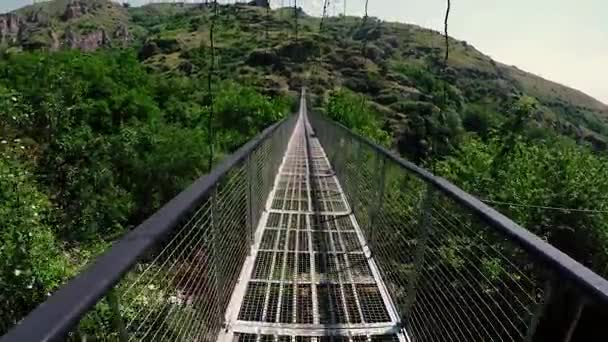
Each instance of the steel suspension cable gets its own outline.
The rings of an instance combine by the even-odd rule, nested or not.
[[[449,51],[450,45],[449,41],[448,26],[449,17],[451,9],[451,0],[447,0],[447,6],[445,14],[444,23],[444,29],[445,49],[445,53],[443,62],[442,71],[444,77],[443,88],[443,103],[444,107],[447,107],[447,82],[445,78],[446,77],[446,73],[449,56]]]
[[[324,0],[323,6],[323,10],[322,15],[319,26],[319,39],[323,33],[324,29],[324,21],[327,15],[327,7],[329,3],[329,0]],[[318,71],[320,71],[322,62],[322,49],[320,44],[319,47],[319,54],[317,60],[316,58],[316,62],[312,65],[315,66]]]
[[[265,35],[266,47],[268,51],[270,48],[269,31],[270,11],[270,1],[268,0],[266,4],[265,24]]]
[[[362,25],[362,29],[366,30],[368,18],[368,8],[369,0],[366,0],[365,2],[364,15]],[[361,52],[364,57],[365,57],[366,53],[368,38],[368,32],[364,30],[365,34],[363,38],[362,50]]]
[[[298,13],[297,0],[294,0],[294,10],[295,30],[295,40],[297,43],[298,39]]]
[[[323,28],[325,18],[327,14],[327,8],[329,0],[324,0],[323,6],[323,10],[321,19],[319,29],[319,30],[320,35],[323,31],[324,26]]]
[[[451,9],[451,0],[446,0],[447,4],[444,19],[444,28],[443,32],[445,45],[445,52],[441,63],[440,70],[442,77],[442,92],[441,109],[438,120],[440,125],[444,125],[446,121],[445,111],[447,110],[448,95],[447,94],[447,80],[446,82],[447,67],[449,56],[449,46],[450,48],[449,39],[448,26],[449,16]],[[438,132],[437,127],[430,127],[432,131],[431,132],[432,139],[430,144],[431,148],[430,154],[431,158],[437,156],[439,152],[439,140],[446,140],[448,139],[443,137]],[[436,163],[432,163],[431,168],[432,172],[437,174]]]
[[[217,12],[217,0],[213,0],[213,8],[211,18],[210,29],[209,34],[211,58],[211,61],[209,65],[207,81],[207,87],[209,99],[209,109],[208,128],[207,126],[210,141],[209,146],[209,151],[208,168],[209,172],[212,169],[215,150],[215,133],[213,128],[214,114],[214,103],[212,85],[212,80],[214,71],[215,59],[214,37],[213,32],[214,34],[215,23]]]

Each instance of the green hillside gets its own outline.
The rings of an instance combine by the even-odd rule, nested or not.
[[[308,87],[309,109],[320,112],[442,176],[481,199],[495,203],[500,211],[603,276],[608,276],[608,155],[608,106],[576,90],[494,61],[464,41],[450,39],[448,66],[443,65],[445,44],[440,33],[413,25],[385,22],[375,18],[335,17],[322,19],[297,11],[297,35],[293,8],[271,9],[241,4],[218,6],[217,12],[202,4],[155,4],[131,8],[106,0],[57,0],[28,6],[0,17],[0,335],[12,326],[117,239],[158,210],[166,202],[263,129],[294,111],[301,87]],[[586,312],[581,320],[592,326],[607,317]],[[455,241],[451,254],[470,249],[470,241]],[[85,333],[102,334],[86,319],[81,327]],[[108,308],[97,307],[98,318],[109,324]],[[404,214],[406,209],[394,208],[396,214]],[[212,52],[210,30],[214,21]]]
[[[300,13],[299,42],[293,41],[294,31],[293,9],[274,9],[267,20],[265,9],[251,6],[233,6],[220,6],[216,35],[216,44],[221,77],[247,81],[271,93],[278,91],[295,93],[304,82],[319,96],[324,97],[335,88],[344,86],[369,98],[382,113],[397,142],[401,140],[418,142],[425,139],[412,133],[416,113],[439,111],[443,80],[448,81],[454,110],[464,122],[480,108],[497,113],[495,120],[500,123],[515,97],[531,96],[539,102],[536,120],[542,126],[592,144],[599,149],[606,149],[608,106],[578,91],[494,61],[464,41],[451,40],[448,68],[445,73],[440,72],[444,49],[443,38],[438,32],[407,24],[384,22],[371,18],[365,24],[360,17],[326,18],[324,32],[319,32],[320,18]],[[201,5],[153,4],[135,8],[126,8],[106,0],[82,1],[58,0],[25,7],[15,12],[25,19],[26,33],[12,44],[5,42],[5,46],[54,49],[70,47],[92,50],[100,47],[129,45],[138,48],[141,62],[157,71],[189,75],[201,73],[200,51],[208,46],[209,11]],[[269,31],[267,41],[265,34],[266,24]]]

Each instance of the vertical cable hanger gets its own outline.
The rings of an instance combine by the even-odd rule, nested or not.
[[[298,40],[298,13],[297,0],[294,0],[294,11],[295,29],[295,37],[296,43]]]
[[[270,0],[267,0],[266,5],[266,9],[265,28],[265,37],[267,50],[271,49],[270,48],[269,31],[270,11]]]
[[[327,14],[327,9],[329,0],[324,0],[323,5],[323,10],[321,19],[319,29],[319,30],[320,35],[323,31],[323,27],[325,18]]]
[[[324,0],[323,5],[323,10],[319,26],[319,42],[321,39],[321,35],[323,34],[324,28],[324,21],[327,15],[327,10],[329,3],[330,0]],[[322,61],[322,51],[321,44],[319,44],[319,51],[318,58],[316,58],[316,63],[313,64],[313,72],[316,68],[318,72],[319,70],[320,72]]]
[[[445,47],[445,52],[441,62],[439,73],[440,71],[442,82],[442,96],[438,121],[439,121],[439,125],[444,125],[446,121],[445,113],[447,109],[448,100],[446,75],[449,56],[449,49],[450,45],[449,40],[448,25],[451,8],[451,0],[447,0],[447,6],[444,18],[444,28],[443,32]],[[431,136],[430,151],[429,156],[432,158],[438,155],[439,145],[439,140],[445,141],[438,131],[437,127],[430,127]],[[431,163],[431,169],[433,173],[436,173],[436,163]]]
[[[319,39],[323,33],[324,29],[324,21],[327,15],[327,10],[329,3],[330,0],[324,0],[323,6],[323,10],[321,19],[319,27]],[[317,61],[320,67],[322,56],[321,49],[321,45],[319,45],[319,57]]]
[[[368,17],[368,8],[369,0],[366,0],[365,2],[364,15],[362,23],[362,29],[366,29],[367,25]],[[368,33],[366,30],[363,39],[362,49],[361,53],[365,58],[366,53],[365,53],[367,45],[368,39]]]
[[[447,105],[447,87],[446,74],[448,62],[450,45],[449,43],[448,24],[449,16],[451,8],[451,0],[447,0],[447,6],[444,21],[444,27],[445,49],[445,53],[442,68],[442,73],[444,78],[443,87],[443,104],[445,108]]]
[[[212,80],[214,71],[215,59],[214,36],[215,21],[217,14],[217,0],[213,0],[213,5],[211,17],[209,36],[210,43],[211,59],[209,65],[207,81],[207,87],[209,99],[209,109],[208,128],[209,141],[209,161],[208,159],[209,170],[211,170],[213,166],[214,155],[215,149],[215,132],[213,127],[214,115],[214,103],[212,87]]]

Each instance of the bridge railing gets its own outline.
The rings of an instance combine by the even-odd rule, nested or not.
[[[407,333],[413,341],[514,341],[553,340],[570,341],[585,305],[608,308],[608,282],[585,267],[496,211],[452,184],[405,160],[342,126],[323,117],[313,114],[308,117],[332,164],[370,248],[371,254],[378,266]]]
[[[257,223],[261,216],[269,193],[295,123],[295,115],[268,128],[216,167],[207,175],[200,178],[148,219],[117,242],[85,271],[62,287],[0,340],[5,341],[107,340],[128,341],[154,341],[177,340],[207,341],[216,339],[224,322],[224,315],[242,266],[249,253]]]

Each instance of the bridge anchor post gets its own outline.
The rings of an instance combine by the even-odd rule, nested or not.
[[[253,175],[251,155],[246,159],[247,197],[247,227],[250,241],[250,245],[253,246],[255,237],[255,226],[253,215],[254,210],[253,209]]]
[[[432,227],[432,208],[435,191],[432,186],[427,184],[426,189],[425,196],[422,202],[420,209],[422,213],[421,222],[418,232],[418,237],[415,250],[413,268],[406,295],[405,317],[408,322],[416,300],[416,294],[418,286],[419,276],[423,267],[424,259],[428,241]]]
[[[127,332],[120,311],[119,300],[116,294],[116,289],[111,289],[108,293],[106,298],[110,307],[111,313],[112,324],[114,328],[118,333],[118,337],[120,342],[126,342],[129,340]]]
[[[368,244],[370,248],[370,252],[373,253],[372,247],[375,241],[374,239],[376,236],[375,231],[374,224],[379,214],[382,209],[382,205],[385,193],[385,186],[387,167],[385,159],[380,157],[381,156],[376,156],[376,173],[375,177],[377,181],[375,185],[377,189],[377,196],[374,201],[370,210],[369,220],[368,224],[367,231]]]

